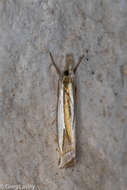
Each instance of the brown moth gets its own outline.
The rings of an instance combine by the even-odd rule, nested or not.
[[[58,86],[58,93],[57,112],[57,136],[58,148],[59,160],[58,162],[59,168],[65,168],[71,166],[75,163],[76,159],[76,138],[75,134],[76,130],[75,128],[76,122],[76,91],[75,78],[75,74],[84,56],[85,55],[80,56],[78,62],[75,67],[74,65],[73,56],[72,54],[67,54],[66,57],[66,63],[64,71],[61,73],[55,62],[51,52],[49,52],[52,64],[53,64],[59,77]]]

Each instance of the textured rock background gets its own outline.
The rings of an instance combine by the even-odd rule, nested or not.
[[[127,77],[126,72],[121,71],[126,68],[127,60],[127,0],[38,0],[0,0],[0,184],[36,184],[36,189],[51,190],[63,190],[67,189],[72,190],[127,190]],[[48,49],[51,50],[58,65],[61,69],[64,68],[64,58],[67,53],[72,52],[76,61],[80,55],[88,49],[89,60],[81,65],[77,72],[78,94],[77,148],[77,164],[72,168],[59,170],[57,165],[56,122],[55,124],[57,93],[57,76],[53,67],[49,67],[51,62],[48,53]]]

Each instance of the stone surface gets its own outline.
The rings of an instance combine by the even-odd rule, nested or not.
[[[0,0],[0,184],[35,184],[35,189],[52,190],[63,190],[67,189],[72,190],[127,190],[127,75],[122,73],[122,69],[127,63],[127,0],[14,0]],[[53,67],[50,67],[51,62],[48,53],[49,48],[53,54],[59,68],[64,69],[64,60],[66,53],[73,52],[75,60],[88,49],[88,61],[83,63],[78,70],[77,77],[78,90],[77,131],[77,164],[72,168],[59,170],[57,165],[56,122],[57,82],[58,78]]]

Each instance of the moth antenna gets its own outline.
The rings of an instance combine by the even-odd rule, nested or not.
[[[55,62],[51,52],[49,50],[49,56],[50,54],[51,61],[56,70],[56,71],[60,78],[61,78],[61,73],[58,67]]]
[[[73,70],[75,74],[80,64],[84,57],[84,55],[82,55],[81,57],[80,55],[78,62],[74,68]]]

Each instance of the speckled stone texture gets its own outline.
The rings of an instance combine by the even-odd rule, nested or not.
[[[35,189],[50,190],[127,190],[127,1],[125,0],[0,0],[0,184],[35,184]],[[55,60],[61,71],[64,69],[65,61],[65,55],[68,53],[73,53],[76,63],[79,56],[88,51],[88,61],[84,60],[77,72],[77,96],[78,100],[77,107],[77,164],[72,168],[60,170],[57,165],[56,121],[57,85],[58,77],[55,70],[51,65],[48,49],[52,52]]]

